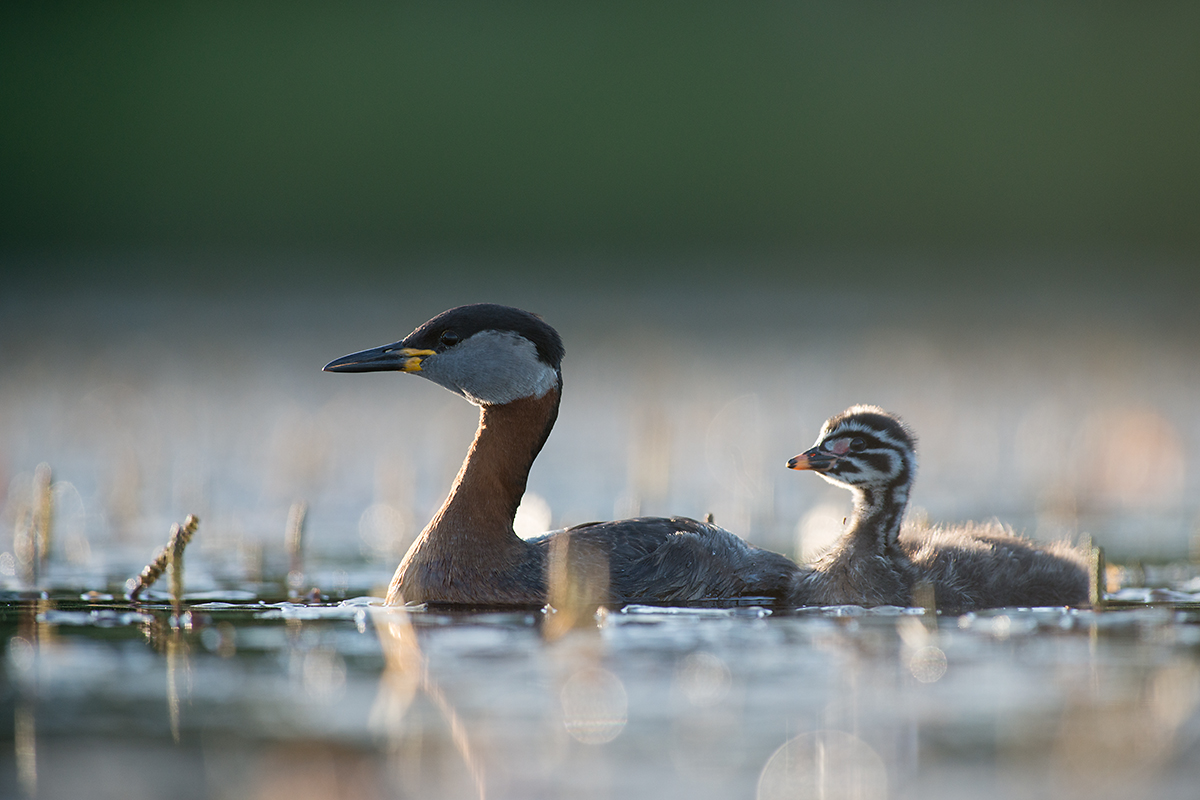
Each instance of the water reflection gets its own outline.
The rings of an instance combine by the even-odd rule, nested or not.
[[[482,759],[476,754],[467,725],[427,669],[409,614],[402,608],[371,607],[371,616],[386,658],[386,667],[379,681],[379,692],[370,717],[372,727],[387,734],[395,778],[399,785],[419,796],[425,783],[429,780],[429,791],[454,797],[453,787],[457,783],[437,769],[431,781],[421,766],[428,749],[437,752],[436,742],[431,749],[425,743],[426,727],[418,720],[415,725],[409,713],[419,692],[433,704],[449,729],[451,741],[466,768],[476,797],[485,798],[486,775]]]
[[[206,603],[191,606],[192,628],[173,627],[166,603],[139,612],[30,604],[21,624],[5,636],[5,676],[15,688],[13,764],[47,796],[83,796],[69,743],[82,739],[113,768],[141,763],[151,742],[173,742],[173,758],[203,762],[209,785],[192,796],[312,796],[318,789],[342,797],[352,788],[372,797],[516,798],[533,796],[722,798],[819,796],[851,797],[968,796],[1127,796],[1139,786],[1171,790],[1199,777],[1195,734],[1200,724],[1200,634],[1194,613],[1144,608],[1104,613],[1014,609],[943,619],[914,610],[837,608],[787,615],[750,609],[639,609],[610,613],[551,639],[543,612],[468,614],[381,608],[363,599],[335,605]],[[91,735],[116,725],[127,732],[128,741]]]
[[[309,697],[319,702],[330,703],[340,698],[343,694],[346,677],[346,668],[343,657],[335,650],[322,647],[311,650],[304,655],[301,671],[304,690]]]
[[[613,741],[622,731],[627,723],[628,701],[627,693],[621,680],[606,670],[595,667],[588,667],[575,671],[560,690],[564,727],[573,739],[584,744],[603,744]]]
[[[423,661],[415,633],[407,612],[402,608],[372,607],[370,612],[374,629],[379,638],[381,648],[385,659],[385,668],[380,678],[379,695],[372,713],[372,724],[386,731],[391,731],[396,721],[402,720],[423,678]]]
[[[854,736],[835,730],[828,730],[801,735],[791,739],[772,755],[763,769],[757,788],[756,800],[791,800],[795,798],[820,798],[824,800],[884,800],[887,796],[887,773],[882,760],[869,746]]]
[[[913,652],[908,661],[909,668],[915,678],[922,683],[934,683],[943,677],[947,670],[947,657],[941,649],[932,645],[926,645]]]
[[[716,655],[706,652],[697,652],[687,656],[676,666],[675,685],[692,705],[700,707],[708,707],[716,705],[723,701],[729,693],[731,685],[731,674],[725,662]]]
[[[166,698],[171,736],[177,745],[180,741],[181,691],[181,674],[182,676],[182,693],[185,698],[191,694],[191,675],[189,664],[187,644],[182,637],[182,631],[177,627],[171,633],[166,642]]]
[[[51,606],[43,600],[21,608],[18,616],[16,634],[6,642],[7,668],[3,671],[15,694],[13,738],[16,779],[21,792],[28,797],[36,797],[38,792],[38,747],[37,716],[40,691],[38,678],[39,650],[47,632],[38,617]]]
[[[237,628],[231,623],[226,621],[204,628],[200,633],[200,640],[205,649],[216,654],[222,658],[231,658],[237,653]]]
[[[1135,794],[1161,770],[1179,756],[1180,735],[1183,722],[1194,715],[1200,690],[1200,668],[1191,660],[1174,660],[1157,668],[1121,675],[1119,669],[1104,676],[1099,686],[1080,685],[1069,695],[1053,750],[1053,765],[1057,779],[1081,794],[1126,792]]]

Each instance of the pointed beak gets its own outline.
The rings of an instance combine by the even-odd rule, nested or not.
[[[325,365],[322,370],[332,372],[366,372],[383,371],[420,372],[425,358],[436,354],[435,350],[427,350],[404,347],[401,341],[392,344],[353,353],[334,360]]]
[[[810,470],[818,472],[826,472],[836,464],[837,457],[827,452],[823,451],[818,447],[814,447],[794,457],[787,462],[787,467],[796,470]]]

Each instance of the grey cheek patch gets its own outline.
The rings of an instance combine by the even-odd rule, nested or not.
[[[485,331],[472,336],[451,350],[428,359],[420,375],[462,395],[475,404],[504,404],[520,398],[542,396],[557,384],[557,372],[539,359],[534,344],[518,334],[507,332]]]

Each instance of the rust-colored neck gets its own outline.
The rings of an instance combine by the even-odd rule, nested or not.
[[[388,602],[455,602],[470,603],[521,602],[524,598],[495,596],[513,593],[514,587],[502,586],[500,576],[513,572],[529,554],[530,546],[514,534],[513,520],[525,490],[530,467],[545,443],[557,416],[561,393],[554,388],[540,398],[523,398],[503,405],[481,406],[479,428],[445,503],[415,541],[402,562],[389,589]]]
[[[528,474],[549,433],[557,414],[559,394],[553,389],[541,398],[528,398],[497,406],[482,406],[478,430],[444,505],[427,527],[425,533],[432,537],[451,539],[464,548],[477,547],[487,540],[515,537],[512,526],[514,517],[526,488]]]

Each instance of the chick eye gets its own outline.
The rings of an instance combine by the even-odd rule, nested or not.
[[[444,345],[448,347],[456,345],[460,340],[460,336],[455,332],[451,330],[445,330],[440,337],[440,342]]]
[[[856,437],[850,441],[850,450],[855,452],[862,451],[866,446],[865,442],[862,438]]]

